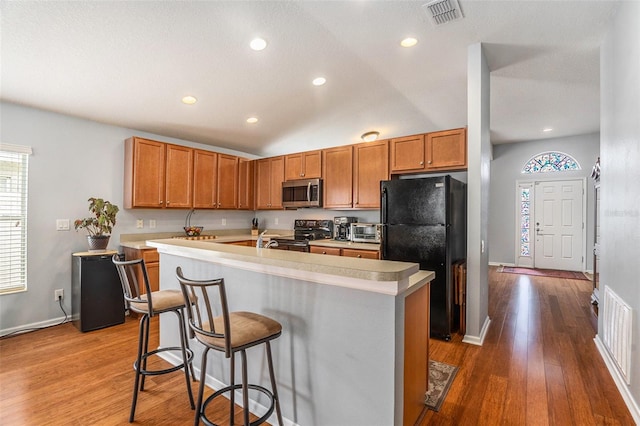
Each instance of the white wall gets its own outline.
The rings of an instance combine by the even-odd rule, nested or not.
[[[106,199],[121,207],[110,243],[109,248],[118,249],[120,235],[144,232],[181,232],[187,210],[123,209],[124,140],[133,135],[194,147],[253,158],[254,156],[222,148],[209,146],[99,123],[3,102],[0,106],[0,139],[3,143],[32,146],[34,152],[29,161],[28,234],[28,291],[0,296],[0,334],[30,325],[55,323],[64,316],[53,297],[54,289],[64,289],[63,307],[71,315],[71,253],[87,249],[85,232],[72,230],[65,232],[55,230],[56,219],[74,219],[88,216],[88,198],[94,196]],[[360,221],[379,222],[379,211],[336,211],[317,209],[265,212],[233,211],[198,211],[193,215],[191,224],[204,226],[206,230],[227,229],[249,229],[252,216],[258,216],[261,227],[291,230],[295,218],[331,219],[335,216],[349,215],[358,217]],[[144,219],[145,229],[136,229],[136,219]],[[152,230],[148,228],[148,219],[156,219],[157,227]],[[222,218],[226,219],[226,226],[222,225]]]
[[[489,223],[489,238],[491,242],[489,259],[491,263],[502,264],[513,264],[515,260],[516,234],[516,180],[538,180],[587,178],[586,193],[587,202],[586,243],[586,269],[591,271],[593,263],[592,259],[594,206],[593,197],[593,181],[589,178],[592,168],[599,154],[600,134],[592,134],[500,145],[494,146],[491,170],[491,213]],[[526,175],[521,173],[523,165],[533,156],[546,151],[560,151],[570,155],[578,161],[583,170],[558,173],[543,173],[535,175]]]
[[[601,201],[602,208],[601,225],[602,242],[600,283],[602,292],[603,286],[609,286],[633,308],[631,386],[617,382],[632,409],[636,422],[640,424],[640,333],[640,223],[640,81],[640,2],[622,2],[601,48]],[[603,330],[603,318],[601,314],[598,325],[599,330]],[[598,339],[602,337],[599,332]]]

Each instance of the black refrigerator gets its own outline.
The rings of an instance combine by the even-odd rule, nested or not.
[[[430,337],[450,340],[452,332],[456,331],[459,326],[459,308],[454,303],[454,288],[452,264],[466,260],[466,185],[448,176],[381,181],[381,221],[383,225],[381,251],[383,259],[419,263],[420,269],[435,271],[435,278],[431,283],[430,320]]]

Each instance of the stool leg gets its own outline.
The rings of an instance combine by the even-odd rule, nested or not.
[[[202,354],[200,382],[199,387],[197,400],[196,411],[195,415],[194,426],[199,426],[200,418],[202,414],[203,406],[203,396],[205,384],[206,377],[207,357],[208,352],[210,348],[205,346],[205,348]]]
[[[229,416],[230,422],[230,426],[234,426],[235,402],[235,388],[234,390],[235,382],[235,352],[231,352],[230,363],[230,380],[231,392],[229,400],[230,400]]]
[[[272,358],[270,343],[269,341],[266,342],[266,348],[268,361],[268,365],[272,390],[273,395],[276,406],[276,410],[278,422],[279,426],[283,426],[283,422],[281,410],[277,389]]]
[[[138,350],[137,359],[135,363],[135,371],[134,388],[132,400],[132,404],[130,413],[129,422],[132,423],[134,419],[140,380],[140,372],[142,361],[142,357],[144,346],[144,337],[145,322],[146,315],[142,315],[139,324],[139,335]]]
[[[249,426],[250,422],[249,421],[249,415],[248,392],[248,387],[246,351],[241,349],[242,371],[242,382],[243,404],[244,426]]]
[[[181,344],[181,350],[182,354],[185,377],[189,399],[190,401],[191,409],[195,408],[192,392],[190,380],[190,367],[191,361],[189,361],[188,356],[186,349],[186,332],[184,326],[182,309],[174,311],[178,318],[179,324],[179,328]]]
[[[148,348],[149,340],[149,333],[151,317],[148,315],[143,315],[144,323],[143,354],[145,355],[149,352]],[[142,372],[147,371],[147,358],[146,356],[143,358],[142,365],[138,367],[140,368]],[[144,389],[146,374],[142,373],[140,384],[140,391],[143,391]]]

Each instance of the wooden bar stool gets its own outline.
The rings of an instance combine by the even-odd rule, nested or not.
[[[205,348],[202,356],[200,384],[194,425],[199,425],[200,419],[207,425],[216,425],[207,418],[205,413],[207,405],[215,398],[229,392],[230,408],[230,425],[234,425],[234,406],[235,390],[241,389],[243,401],[243,422],[245,426],[263,424],[269,417],[275,408],[279,425],[283,424],[281,410],[277,392],[270,342],[281,335],[281,324],[270,318],[252,312],[229,312],[225,290],[224,279],[202,280],[198,281],[185,278],[179,266],[176,273],[185,300],[198,300],[199,303],[187,305],[187,313],[191,336],[196,338]],[[226,358],[230,358],[230,385],[216,391],[203,402],[203,394],[206,376],[207,354],[210,349],[223,352]],[[257,384],[248,384],[247,371],[246,349],[256,346],[265,343],[271,386],[271,391]],[[249,423],[248,394],[249,389],[260,392],[269,398],[270,404],[266,413],[256,421]],[[234,360],[236,351],[241,353],[242,384],[235,384],[235,364]],[[214,317],[214,307],[222,314]]]
[[[190,377],[194,375],[192,364],[193,353],[188,346],[183,310],[185,306],[185,301],[180,290],[164,290],[152,292],[150,286],[146,268],[143,259],[120,261],[117,254],[111,258],[117,269],[123,289],[125,302],[129,310],[141,314],[139,329],[138,354],[134,366],[135,374],[134,389],[129,421],[133,423],[139,390],[143,392],[146,376],[166,374],[183,369],[191,408],[195,409],[191,386]],[[167,312],[172,312],[178,316],[181,345],[177,347],[165,347],[148,351],[150,318]],[[147,362],[149,358],[164,352],[181,352],[182,363],[165,369],[147,369]],[[142,276],[146,294],[141,294],[138,277]]]

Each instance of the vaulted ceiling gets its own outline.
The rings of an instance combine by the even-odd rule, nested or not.
[[[467,122],[467,46],[482,41],[491,71],[491,139],[496,144],[588,133],[599,130],[599,47],[605,26],[618,3],[611,1],[458,1],[464,18],[441,25],[433,24],[423,1],[150,1],[1,2],[1,75],[0,96],[2,100],[139,130],[264,156],[359,142],[361,133],[376,129],[385,138],[465,126]],[[254,52],[248,43],[257,36],[267,41],[266,49]],[[399,45],[405,37],[415,37],[419,43],[409,49]],[[180,101],[186,94],[198,98],[196,103],[188,106]],[[324,86],[312,86],[313,78],[326,77]],[[251,116],[259,119],[252,125],[245,121]]]

